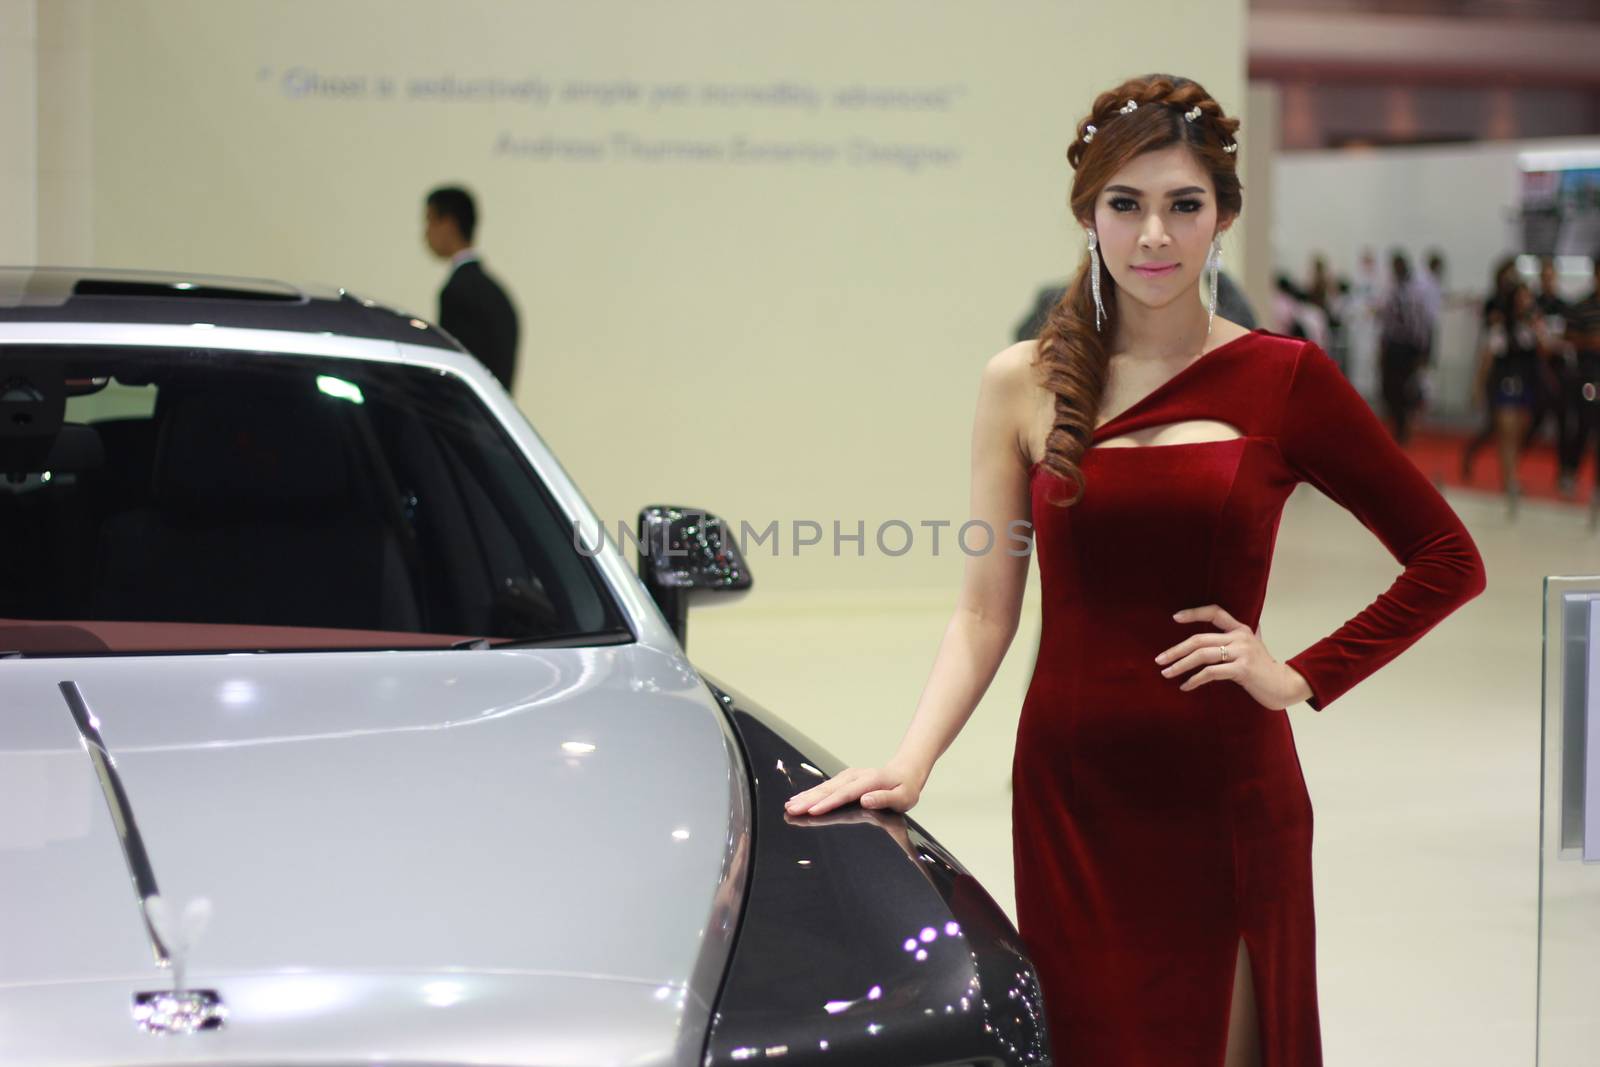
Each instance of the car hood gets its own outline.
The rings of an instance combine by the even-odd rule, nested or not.
[[[0,1058],[10,1062],[135,1062],[154,1039],[132,1025],[131,994],[171,986],[155,962],[112,816],[59,683],[75,682],[112,757],[164,899],[209,898],[214,915],[189,957],[187,986],[217,989],[231,1014],[222,1030],[161,1040],[207,1044],[203,1056],[245,1060],[279,1052],[513,1063],[589,1062],[680,1063],[695,1059],[736,921],[748,829],[748,783],[729,724],[682,656],[630,644],[601,648],[8,660],[0,665],[0,858],[9,906],[0,921]],[[393,1046],[411,1032],[425,1039],[425,1049]],[[126,1035],[127,1053],[103,1043],[113,1032]],[[342,1033],[331,1046],[313,1035]]]

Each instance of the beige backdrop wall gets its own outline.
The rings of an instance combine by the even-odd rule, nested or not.
[[[613,528],[648,500],[704,505],[759,529],[777,520],[779,558],[768,541],[751,559],[765,589],[953,586],[963,559],[945,528],[935,557],[928,522],[965,520],[970,423],[982,363],[1005,344],[1041,284],[1066,276],[1083,252],[1065,213],[1067,141],[1095,93],[1128,75],[1165,70],[1196,76],[1235,114],[1244,108],[1243,0],[1207,5],[1155,0],[1137,11],[1090,3],[634,3],[69,0],[88,39],[90,202],[59,210],[92,219],[89,254],[100,264],[226,272],[338,283],[430,316],[442,271],[420,244],[421,195],[434,183],[461,180],[481,197],[483,255],[521,304],[524,327],[517,400]],[[910,552],[888,557],[874,543],[879,524],[896,518],[914,528]],[[864,555],[833,555],[832,523],[865,529]],[[793,553],[794,521],[817,521],[824,541]],[[1237,270],[1246,242],[1235,236],[1226,253]]]

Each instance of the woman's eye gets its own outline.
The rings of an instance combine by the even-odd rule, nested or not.
[[[1136,201],[1128,197],[1116,197],[1109,202],[1109,206],[1115,211],[1121,213],[1137,210],[1138,206]],[[1193,213],[1201,210],[1202,206],[1200,201],[1193,199],[1181,199],[1174,202],[1174,207],[1182,213]]]

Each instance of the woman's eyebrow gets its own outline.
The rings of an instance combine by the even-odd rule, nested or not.
[[[1188,186],[1169,191],[1167,197],[1175,197],[1185,195],[1202,194],[1207,191],[1202,187],[1194,186]],[[1112,185],[1106,187],[1105,191],[1112,192],[1128,193],[1136,196],[1143,195],[1143,191],[1133,187],[1121,185]]]

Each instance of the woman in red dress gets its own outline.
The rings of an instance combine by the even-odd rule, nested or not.
[[[1042,590],[1041,644],[1019,723],[1013,766],[1013,827],[1018,925],[1040,977],[1056,1060],[1074,1067],[1315,1067],[1321,1063],[1312,890],[1312,812],[1285,709],[1305,701],[1318,712],[1485,588],[1483,561],[1459,518],[1399,448],[1329,356],[1315,344],[1214,318],[1220,239],[1242,210],[1234,134],[1239,126],[1196,82],[1152,74],[1099,95],[1067,154],[1075,172],[1069,205],[1088,242],[1086,262],[1034,341],[1000,351],[983,370],[972,442],[971,514],[1001,532],[1014,519],[1032,522]],[[790,799],[791,814],[822,814],[845,803],[907,811],[989,685],[1016,631],[1027,574],[1026,555],[968,555],[960,599],[905,738],[885,766],[850,769]],[[1280,662],[1261,641],[1259,622],[1282,505],[1303,480],[1351,511],[1405,568],[1390,587],[1330,635]]]

